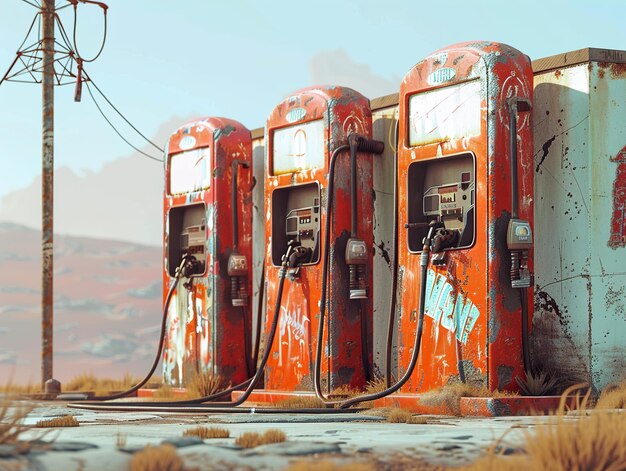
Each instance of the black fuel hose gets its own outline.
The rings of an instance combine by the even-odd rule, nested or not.
[[[507,104],[509,108],[509,124],[510,132],[509,137],[510,157],[511,201],[511,219],[518,219],[518,207],[519,203],[518,188],[518,161],[517,138],[517,111],[530,111],[532,106],[529,100],[523,99],[514,96],[507,99]],[[530,350],[528,326],[528,321],[529,315],[528,308],[527,295],[524,288],[519,289],[522,312],[522,339],[523,361],[525,370],[527,374],[532,372],[531,367]]]
[[[520,294],[522,313],[521,319],[522,323],[522,339],[523,361],[525,371],[527,375],[533,372],[530,353],[529,331],[528,326],[529,315],[527,295],[526,289],[519,289]]]
[[[313,381],[316,396],[327,405],[338,405],[341,401],[331,401],[323,393],[321,387],[321,367],[326,306],[328,277],[330,254],[330,234],[332,215],[332,203],[334,192],[334,177],[336,161],[339,154],[350,149],[351,175],[351,236],[356,238],[357,217],[356,190],[356,155],[359,151],[379,154],[384,151],[384,143],[368,139],[364,135],[352,134],[348,137],[349,145],[342,145],[335,149],[331,155],[329,165],[324,242],[324,258],[322,270],[322,290],[320,304],[320,313]],[[363,339],[367,334],[364,311],[362,307],[360,320],[361,324],[361,346],[363,367],[366,378],[370,377],[367,351],[367,339]]]
[[[423,330],[425,311],[425,303],[427,284],[427,270],[429,258],[431,241],[435,229],[435,225],[431,225],[427,236],[424,241],[423,250],[420,257],[420,271],[421,275],[420,284],[420,294],[418,310],[418,324],[411,359],[409,364],[403,376],[392,386],[380,392],[358,396],[339,403],[339,408],[343,410],[361,402],[376,400],[384,397],[395,392],[406,383],[414,371],[419,355]]]
[[[235,407],[246,401],[260,380],[269,357],[277,329],[287,268],[288,260],[293,246],[290,244],[284,257],[279,272],[279,284],[273,319],[266,347],[259,366],[253,378],[251,378],[240,384],[207,397],[184,401],[174,401],[163,403],[159,403],[157,407],[170,408],[180,410],[192,404],[199,404],[228,394],[246,385],[246,389],[242,395],[237,401],[223,402],[215,402],[210,405],[201,406],[208,410],[210,410],[216,407]],[[71,404],[72,407],[81,408],[100,406],[98,410],[146,410],[136,408],[148,407],[152,407],[154,403],[142,401],[115,403],[114,407],[120,409],[108,409],[97,402],[87,401]]]
[[[326,208],[326,214],[324,238],[324,256],[322,272],[322,289],[320,301],[320,315],[317,339],[316,354],[314,366],[313,383],[316,396],[326,404],[331,404],[331,402],[323,393],[321,389],[321,367],[323,343],[325,317],[326,313],[326,305],[328,278],[328,268],[330,257],[330,237],[332,205],[332,197],[334,193],[334,175],[336,160],[340,153],[350,149],[350,145],[342,145],[335,149],[331,155],[329,166],[328,182]]]
[[[395,319],[397,299],[397,283],[398,261],[398,182],[397,176],[398,172],[398,122],[396,119],[395,130],[395,139],[396,145],[394,153],[394,177],[393,200],[392,247],[391,280],[392,281],[389,311],[389,318],[387,328],[385,371],[385,379],[387,389],[391,386],[392,367],[391,364],[392,354],[393,336],[395,328]]]
[[[217,414],[226,413],[255,414],[304,414],[325,415],[362,412],[365,408],[355,408],[344,410],[328,408],[280,408],[264,407],[260,408],[252,407],[212,407],[209,405],[190,405],[174,407],[163,403],[143,403],[130,407],[126,407],[126,403],[117,402],[119,403],[68,403],[67,407],[76,409],[96,411],[119,412],[161,412],[183,414],[200,414],[213,413]]]

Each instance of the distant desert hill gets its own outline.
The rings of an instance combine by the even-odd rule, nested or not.
[[[103,239],[57,235],[55,239],[54,281],[55,303],[54,321],[55,349],[55,377],[63,382],[81,372],[92,372],[97,375],[120,376],[126,372],[138,375],[146,370],[154,357],[161,319],[161,281],[162,252],[160,247]],[[39,231],[11,223],[0,223],[0,379],[13,378],[13,382],[40,381],[41,316],[40,311],[40,282],[41,272]]]

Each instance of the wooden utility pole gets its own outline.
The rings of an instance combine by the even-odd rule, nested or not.
[[[46,382],[53,378],[53,234],[54,230],[53,219],[53,190],[54,168],[54,87],[55,73],[54,69],[55,51],[55,0],[42,0],[42,37],[43,64],[42,85],[42,156],[42,299],[41,303],[42,313],[42,388],[46,388]]]

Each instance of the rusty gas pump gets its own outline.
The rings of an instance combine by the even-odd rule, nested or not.
[[[293,244],[288,277],[292,280],[283,296],[282,313],[274,354],[270,355],[265,374],[265,390],[272,391],[314,390],[315,372],[327,392],[341,386],[362,387],[370,376],[371,361],[373,211],[372,188],[372,153],[378,150],[371,147],[371,111],[368,99],[347,87],[308,87],[295,93],[277,106],[268,118],[266,132],[267,153],[265,191],[267,215],[266,238],[267,242],[266,271],[268,309],[275,303],[280,258],[289,244]],[[330,180],[331,162],[336,168],[334,182]],[[319,312],[327,307],[325,320],[322,326]]]
[[[182,387],[191,371],[209,371],[221,377],[224,383],[241,383],[254,373],[251,348],[251,311],[248,300],[251,287],[250,261],[252,254],[252,193],[253,179],[251,169],[252,148],[250,131],[234,120],[210,117],[185,124],[171,135],[166,152],[164,210],[164,272],[165,286],[169,286],[177,267],[185,257],[190,261],[184,265],[185,288],[175,290],[169,306],[168,329],[163,360],[163,379],[170,384]]]
[[[424,301],[423,337],[415,371],[401,390],[404,394],[422,392],[456,381],[463,381],[493,389],[518,390],[515,378],[522,378],[529,367],[528,348],[529,302],[533,296],[531,280],[532,260],[533,180],[533,147],[530,120],[533,76],[529,58],[505,44],[478,42],[454,45],[436,52],[417,64],[402,81],[399,100],[398,186],[400,202],[399,225],[406,232],[399,239],[399,269],[404,275],[400,281],[401,311],[399,350],[399,373],[405,372],[411,363],[413,342],[418,322],[417,305]],[[418,263],[423,252],[422,241],[436,223],[426,280],[422,280]],[[425,281],[425,299],[421,301],[418,286]]]

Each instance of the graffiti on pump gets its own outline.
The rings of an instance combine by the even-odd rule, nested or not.
[[[282,306],[281,320],[279,326],[279,351],[278,366],[292,368],[295,374],[301,374],[309,361],[309,348],[310,320],[303,308],[291,306],[291,309]]]
[[[476,323],[480,313],[478,309],[470,299],[458,292],[444,275],[436,273],[429,268],[427,278],[427,295],[425,305],[425,314],[433,319],[434,323],[455,334],[456,339],[465,344]]]

